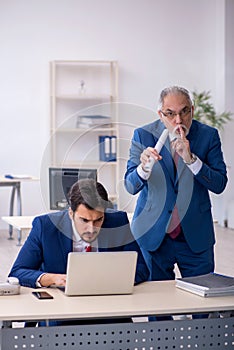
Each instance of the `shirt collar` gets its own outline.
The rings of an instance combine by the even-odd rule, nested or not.
[[[83,241],[80,236],[75,227],[74,221],[72,219],[72,223],[73,235],[73,240],[79,242],[79,241]]]
[[[77,242],[85,246],[90,245],[82,239],[76,229],[74,222],[74,220],[72,220],[73,237],[73,241]],[[91,243],[92,247],[98,248],[98,244],[97,239]]]

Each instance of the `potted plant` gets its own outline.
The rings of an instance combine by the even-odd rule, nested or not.
[[[211,97],[210,91],[204,91],[199,93],[196,91],[192,91],[192,95],[194,103],[194,119],[198,120],[205,124],[212,126],[220,130],[224,129],[224,124],[233,119],[230,117],[234,114],[230,112],[224,112],[220,114],[217,114],[213,105],[210,101]],[[216,207],[215,202],[216,196],[212,193],[211,192],[211,197],[213,204],[213,208],[215,208]],[[223,222],[225,227],[229,226],[226,218],[224,218]],[[220,214],[220,210],[217,210],[217,214],[218,218]],[[222,221],[223,220],[218,220],[218,222]],[[217,204],[217,207],[219,207],[219,204]]]
[[[210,101],[211,98],[210,91],[205,91],[198,93],[197,91],[193,91],[192,94],[193,99],[194,103],[194,119],[200,121],[205,124],[209,125],[221,130],[224,126],[224,124],[231,120],[231,117],[233,113],[229,112],[222,112],[221,114],[217,114],[213,105]]]

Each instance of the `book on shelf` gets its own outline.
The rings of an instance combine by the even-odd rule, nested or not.
[[[192,277],[176,278],[176,287],[195,294],[205,297],[225,296],[234,295],[234,277],[220,274],[216,273],[210,273],[206,274]]]
[[[81,129],[97,128],[109,128],[113,125],[111,124],[97,124],[89,123],[91,124],[85,123],[77,122],[76,127],[78,129],[82,128]]]
[[[104,126],[106,127],[111,125],[111,118],[110,116],[98,115],[82,115],[77,117],[77,122],[76,124],[77,128],[86,128],[98,126]]]
[[[103,136],[99,136],[99,157],[101,161],[116,161],[116,136],[113,136],[105,135]]]

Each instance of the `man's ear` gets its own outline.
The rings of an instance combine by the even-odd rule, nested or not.
[[[73,220],[74,213],[73,212],[71,208],[69,206],[68,212],[70,219]]]
[[[192,105],[191,109],[192,107],[192,118],[194,114],[194,105]]]
[[[162,122],[163,122],[162,115],[161,111],[159,110],[158,109],[157,113]]]

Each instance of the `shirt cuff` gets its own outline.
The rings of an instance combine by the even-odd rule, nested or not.
[[[39,281],[40,281],[41,277],[46,274],[44,273],[42,273],[37,279],[35,284],[37,285],[35,286],[41,288],[42,287]]]
[[[200,170],[202,166],[202,161],[197,157],[196,161],[193,163],[189,165],[187,163],[187,165],[193,173],[194,175],[198,174],[198,173]]]
[[[139,164],[137,168],[137,172],[140,177],[145,180],[148,180],[151,174],[151,171],[148,172],[144,171],[141,164]]]

